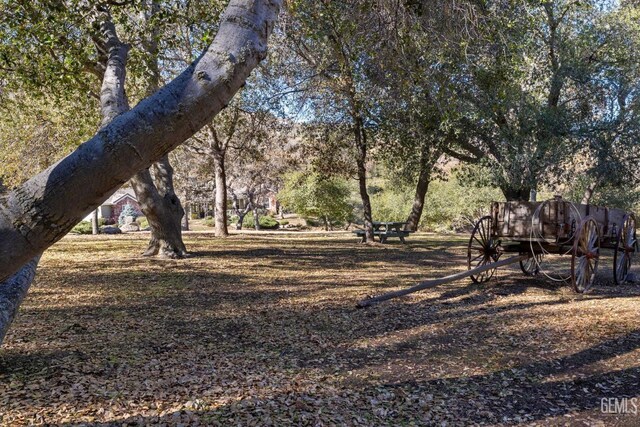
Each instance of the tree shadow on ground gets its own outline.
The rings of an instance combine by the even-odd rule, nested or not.
[[[448,246],[433,256],[425,249],[346,247],[316,243],[307,251],[306,242],[272,247],[273,242],[264,241],[248,256],[234,248],[198,252],[198,256],[183,262],[155,263],[144,273],[130,271],[115,260],[98,260],[96,270],[71,269],[72,280],[59,276],[54,268],[43,269],[42,279],[52,275],[48,286],[36,286],[32,298],[52,298],[51,288],[64,297],[64,303],[27,305],[21,314],[21,329],[11,337],[16,348],[3,351],[0,370],[0,403],[4,391],[9,412],[27,404],[35,412],[46,409],[72,411],[85,407],[88,394],[103,408],[120,405],[108,425],[127,423],[145,425],[158,423],[215,425],[250,424],[249,415],[260,425],[290,424],[397,425],[413,419],[424,425],[440,424],[511,423],[516,415],[527,421],[598,409],[597,389],[609,396],[627,395],[638,378],[637,362],[602,372],[590,366],[634,354],[638,347],[637,329],[612,339],[608,330],[604,342],[596,334],[572,346],[557,339],[574,340],[575,330],[564,331],[558,323],[574,321],[562,318],[568,312],[588,313],[583,304],[593,301],[604,304],[621,296],[616,293],[577,297],[537,279],[510,276],[486,285],[457,282],[364,310],[355,309],[356,299],[373,289],[382,291],[418,280],[423,270],[448,271],[464,256],[457,245]],[[197,401],[186,411],[171,411],[161,416],[123,416],[132,411],[127,402],[148,406],[158,398],[181,404],[199,397],[211,406],[204,410]],[[27,399],[16,390],[29,390],[44,383],[55,390],[44,403]],[[585,323],[586,327],[616,321],[604,317]],[[150,265],[142,260],[132,263],[137,269]],[[321,265],[334,261],[334,269],[325,271]]]
[[[613,397],[620,399],[637,397],[640,378],[640,366],[607,372],[582,373],[566,376],[583,368],[627,354],[640,349],[640,330],[635,330],[617,339],[609,340],[570,355],[549,360],[535,362],[482,375],[460,376],[429,380],[415,379],[389,383],[356,379],[351,387],[358,390],[352,397],[365,397],[365,407],[360,407],[361,419],[353,419],[349,408],[350,396],[331,395],[329,388],[306,392],[277,392],[264,396],[248,396],[232,403],[220,405],[213,409],[199,410],[195,407],[158,416],[138,416],[119,419],[116,424],[138,425],[161,424],[175,425],[180,423],[218,425],[256,422],[263,425],[314,425],[334,423],[368,425],[403,425],[411,422],[421,425],[440,425],[447,422],[456,425],[472,424],[513,425],[522,423],[541,422],[548,425],[571,424],[582,414],[586,417],[580,423],[590,424],[603,419],[611,425],[637,425],[639,415],[634,413],[607,415],[601,413],[601,399]],[[116,425],[113,422],[94,424],[101,426]],[[631,404],[627,409],[633,411]]]

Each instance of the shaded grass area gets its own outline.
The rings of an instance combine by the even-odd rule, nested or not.
[[[465,270],[465,237],[412,235],[407,245],[363,246],[350,236],[237,235],[225,240],[198,233],[187,235],[187,246],[194,256],[185,260],[143,259],[137,256],[145,246],[145,237],[125,236],[116,238],[66,237],[44,255],[36,282],[0,352],[0,422],[9,425],[40,424],[297,425],[435,425],[502,424],[639,425],[640,414],[601,414],[601,397],[640,397],[640,287],[630,285],[619,287],[597,286],[592,294],[582,296],[548,281],[523,276],[516,267],[500,271],[492,282],[481,286],[462,280],[359,311],[354,304],[365,296],[404,288],[421,280]],[[607,284],[610,271],[606,257],[602,260],[601,283]]]

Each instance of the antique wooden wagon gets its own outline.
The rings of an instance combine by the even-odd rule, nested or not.
[[[571,256],[571,266],[566,275],[554,276],[543,273],[553,280],[569,282],[578,293],[586,292],[592,285],[597,271],[601,248],[613,249],[613,279],[616,284],[624,282],[627,278],[638,243],[636,237],[636,222],[633,213],[619,209],[588,205],[578,205],[558,197],[542,202],[492,202],[490,214],[478,220],[470,238],[467,257],[469,270],[496,263],[503,253],[516,253],[529,256],[519,261],[522,271],[529,276],[543,272],[545,256],[556,254]],[[470,276],[474,282],[481,283],[490,279],[496,270],[489,268]]]
[[[437,279],[426,280],[412,287],[378,296],[371,296],[357,303],[357,307],[363,307],[464,278],[469,277],[478,284],[490,280],[497,268],[518,262],[523,273],[528,275],[543,274],[552,280],[570,283],[577,292],[586,292],[593,285],[599,262],[601,248],[613,249],[613,278],[616,285],[627,280],[634,255],[638,249],[635,215],[620,209],[570,203],[558,196],[553,199],[541,202],[492,202],[489,215],[481,218],[475,223],[467,250],[468,270]],[[545,263],[554,255],[566,255],[571,257],[570,268],[559,274],[551,274],[545,270]],[[512,253],[512,257],[500,259],[504,253]]]

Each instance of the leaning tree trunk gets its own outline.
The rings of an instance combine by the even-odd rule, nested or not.
[[[432,168],[433,168],[434,162],[439,156],[438,154],[430,155],[429,147],[425,144],[422,148],[420,163],[421,168],[416,185],[414,200],[411,211],[407,219],[406,230],[417,231],[423,211],[425,198],[427,193],[430,181]]]
[[[413,231],[417,231],[424,208],[424,203],[430,180],[430,171],[421,170],[417,183],[411,211],[407,219],[407,223],[405,226],[405,230]]]
[[[599,184],[599,180],[593,180],[587,187],[583,195],[583,197],[581,201],[581,204],[586,205],[590,204],[591,200],[596,188]]]
[[[229,235],[227,225],[227,190],[225,166],[225,154],[223,150],[215,151],[213,158],[214,162],[215,180],[216,189],[215,196],[215,235],[218,237],[228,237]]]
[[[137,172],[148,167],[190,137],[222,109],[246,80],[250,72],[266,56],[267,40],[278,14],[281,0],[231,0],[221,20],[218,32],[212,44],[202,56],[171,82],[129,111],[120,115],[72,153],[16,188],[0,203],[0,280],[6,280],[32,259],[65,235],[90,212],[96,208]]]
[[[13,321],[18,311],[18,309],[25,297],[35,276],[36,270],[40,258],[40,254],[25,265],[16,273],[4,281],[0,283],[0,344],[2,343],[9,327]]]

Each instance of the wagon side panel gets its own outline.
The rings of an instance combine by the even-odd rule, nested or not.
[[[530,237],[531,225],[531,219],[539,203],[531,202],[514,201],[508,202],[496,203],[494,208],[496,213],[496,224],[495,229],[496,237],[502,238],[519,239],[527,239]]]

